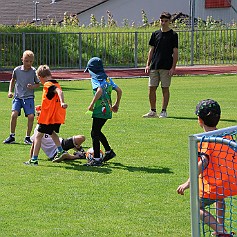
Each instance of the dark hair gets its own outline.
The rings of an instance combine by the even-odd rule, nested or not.
[[[221,112],[220,105],[215,101],[211,99],[208,99],[200,101],[196,107],[196,109],[195,114],[201,118],[206,126],[213,127],[215,127],[218,123],[220,119]]]
[[[167,19],[171,19],[171,14],[168,12],[162,12],[160,16],[160,19],[167,18]]]

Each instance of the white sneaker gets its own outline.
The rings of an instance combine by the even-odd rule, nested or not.
[[[159,118],[167,118],[167,112],[166,111],[162,111],[159,116]]]
[[[158,117],[157,113],[151,110],[148,112],[148,113],[142,116],[144,118],[154,118]]]

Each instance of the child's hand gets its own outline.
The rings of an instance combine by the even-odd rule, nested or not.
[[[116,113],[118,112],[119,107],[117,105],[113,105],[112,107],[112,111]]]
[[[30,89],[34,89],[33,85],[31,84],[27,84],[27,88]]]
[[[8,98],[12,98],[13,97],[13,93],[11,92],[8,93]]]
[[[65,103],[61,103],[61,107],[65,109],[69,106]]]
[[[180,185],[177,189],[177,193],[183,195],[184,195],[184,191],[189,188],[189,182],[185,182],[184,184]]]
[[[88,111],[93,111],[93,105],[91,103],[88,107]]]

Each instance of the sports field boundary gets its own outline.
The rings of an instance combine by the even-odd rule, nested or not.
[[[237,65],[224,65],[206,66],[200,65],[202,66],[177,66],[175,74],[179,76],[186,75],[194,75],[225,74],[236,74],[237,72]],[[105,68],[107,75],[113,78],[131,78],[148,77],[148,74],[145,73],[144,68],[109,68],[107,69]],[[52,70],[52,75],[54,79],[61,80],[80,80],[89,79],[90,77],[89,73],[86,73],[82,70],[71,69],[68,69],[64,70]],[[6,82],[10,81],[12,75],[12,71],[0,71],[0,82]]]

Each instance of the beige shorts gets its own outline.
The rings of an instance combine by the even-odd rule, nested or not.
[[[160,81],[161,83],[161,87],[169,87],[171,84],[171,76],[169,74],[169,70],[161,69],[157,70],[151,70],[149,76],[149,81],[148,85],[151,86],[157,86],[158,88]]]

